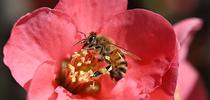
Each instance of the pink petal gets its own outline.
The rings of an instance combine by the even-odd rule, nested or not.
[[[111,38],[112,39],[120,46],[126,48],[130,51],[134,53],[143,59],[141,62],[145,64],[150,62],[156,57],[165,56],[169,57],[166,59],[170,59],[174,56],[176,49],[176,41],[175,34],[171,25],[161,16],[153,12],[141,9],[135,9],[137,10],[132,10],[124,12],[115,16],[104,25],[99,32],[104,35]]]
[[[160,100],[161,97],[161,100],[175,100],[173,99],[174,97],[175,96],[167,95],[169,94],[165,92],[162,88],[161,86],[160,88],[157,88],[154,92],[153,91],[150,95],[151,98],[149,99],[154,100]]]
[[[59,62],[59,60],[63,59],[64,55],[71,51],[71,46],[76,42],[74,38],[75,33],[76,33],[74,25],[71,22],[69,17],[62,13],[58,11],[49,9],[50,8],[41,8],[37,10],[27,14],[17,21],[13,28],[10,39],[7,43],[4,48],[4,60],[5,64],[9,67],[13,76],[20,85],[23,86],[31,79],[35,71],[42,62],[47,60],[52,59]]]
[[[194,33],[201,29],[202,25],[202,20],[198,18],[190,18],[183,20],[180,22],[175,24],[174,27],[175,32],[179,41],[182,42],[187,38],[191,36],[193,36]]]
[[[161,99],[162,100],[174,100],[174,94],[176,86],[177,81],[178,67],[178,61],[177,57],[175,57],[172,62],[170,66],[171,66],[170,68],[165,74],[162,79],[162,83],[158,88],[151,92],[151,100],[159,100],[160,97]]]
[[[60,1],[56,7],[55,8],[55,9],[60,10],[66,13],[70,16],[71,16],[77,26],[78,30],[85,33],[88,33],[92,31],[95,31],[105,22],[112,16],[118,13],[125,11],[127,8],[127,0],[116,0],[112,1],[108,0],[60,0]]]
[[[194,35],[197,31],[201,29],[202,25],[202,20],[198,18],[191,18],[182,21],[174,25],[174,26],[176,33],[176,34],[181,45],[181,48],[179,53],[180,67],[179,69],[178,84],[180,92],[180,98],[184,99],[183,100],[187,99],[191,100],[194,99],[196,100],[197,96],[201,99],[198,94],[195,95],[192,97],[191,98],[193,91],[197,91],[197,94],[198,92],[197,90],[193,90],[194,88],[196,89],[197,87],[199,91],[202,98],[204,98],[201,100],[205,100],[206,98],[204,84],[202,84],[202,79],[201,81],[200,79],[198,83],[199,75],[198,72],[194,69],[192,65],[187,61],[186,57],[189,50],[189,46],[192,40]]]
[[[56,100],[71,100],[74,98],[71,98],[72,94],[68,91],[63,88],[62,86],[58,86],[55,90],[56,94],[57,92],[57,96]]]
[[[197,77],[197,72],[191,68],[194,67],[186,61],[186,54],[187,56],[189,46],[194,35],[199,29],[201,29],[202,24],[202,20],[198,18],[189,18],[191,19],[187,19],[180,22],[174,25],[174,27],[178,40],[181,45],[180,51],[179,54],[179,59],[181,59],[181,63],[180,66],[181,66],[179,70],[180,76],[184,76],[188,75],[192,76],[192,77],[196,75]],[[194,74],[190,74],[191,73],[195,73]],[[181,75],[184,74],[186,74],[186,75]],[[190,73],[188,74],[185,73],[189,73],[188,72]]]
[[[127,76],[128,77],[133,78],[138,83],[140,90],[139,92],[143,94],[149,93],[159,86],[161,85],[161,81],[163,77],[170,67],[170,64],[174,63],[173,59],[176,54],[176,39],[175,34],[171,25],[161,16],[150,11],[135,9],[137,10],[132,10],[119,14],[115,16],[103,26],[99,32],[102,34],[107,36],[114,40],[115,40],[116,44],[122,47],[127,49],[143,59],[138,63],[134,61],[128,61],[129,66],[128,67],[128,72],[126,73],[125,80]],[[176,79],[176,74],[172,78],[175,83],[167,84],[175,87],[171,89],[175,89]],[[177,66],[176,64],[172,70],[177,70]],[[171,90],[169,91],[175,91]]]
[[[132,79],[123,79],[121,80],[120,80],[118,84],[117,84],[112,91],[112,95],[114,100],[144,100],[149,99],[147,94],[143,94],[139,95],[140,88],[139,90],[138,85],[138,83]]]
[[[204,85],[204,83],[202,79],[200,78],[199,78],[196,83],[192,90],[191,91],[191,92],[187,99],[185,100],[208,100],[208,93],[206,89],[207,89]]]
[[[56,64],[55,63],[50,61],[45,61],[47,62],[42,63],[39,67],[34,75],[29,87],[28,94],[27,96],[28,100],[47,100],[54,97],[53,96],[53,95],[56,84],[55,86],[55,75],[54,71],[53,67],[54,68]]]
[[[193,68],[193,67],[190,63],[186,62],[184,62],[180,64],[179,73],[178,81],[178,85],[180,88],[181,96],[180,94],[181,98],[186,99],[187,97],[188,95],[189,97],[190,93],[198,80],[199,74],[198,76],[198,72],[194,69]]]
[[[180,63],[178,80],[178,85],[180,96],[181,99],[184,100],[198,100],[199,97],[199,100],[207,100],[207,94],[206,94],[207,92],[205,87],[203,81],[199,75],[199,73],[193,68],[192,64],[188,63],[190,62],[185,61],[185,62]]]
[[[179,56],[180,54],[180,61],[181,61],[185,60],[187,55],[189,46],[195,33],[199,30],[201,29],[202,25],[202,20],[198,18],[188,18],[190,19],[186,19],[180,22],[175,24],[174,27],[175,32],[177,36],[178,40],[180,42],[181,48]]]

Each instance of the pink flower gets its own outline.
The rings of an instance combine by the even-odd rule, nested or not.
[[[188,18],[190,19],[186,19],[174,25],[174,28],[179,42],[181,47],[180,46],[179,55],[179,59],[180,65],[179,69],[178,82],[178,92],[180,93],[180,97],[178,97],[182,100],[203,100],[207,100],[207,97],[205,88],[202,80],[199,75],[199,73],[195,70],[193,66],[187,59],[187,57],[189,46],[192,40],[195,33],[196,32],[201,29],[202,25],[202,20],[197,18]],[[196,96],[191,94],[195,94],[196,92]]]
[[[173,100],[174,92],[176,85],[177,72],[176,49],[176,37],[172,26],[161,16],[153,12],[141,9],[126,10],[127,0],[117,0],[113,1],[103,0],[60,0],[54,9],[45,8],[41,8],[25,15],[17,21],[12,30],[11,36],[4,48],[4,62],[10,69],[13,76],[20,85],[26,89],[27,93],[27,98],[31,100],[37,100],[56,99],[60,100],[67,99],[105,99],[126,100],[130,99],[139,100],[139,99],[143,100],[151,98],[153,100]],[[78,94],[76,96],[55,82],[56,78],[61,67],[61,64],[67,56],[72,54],[74,52],[73,45],[80,40],[81,40],[79,32],[89,33],[93,31],[112,39],[118,45],[129,50],[131,52],[142,58],[142,61],[136,61],[131,58],[127,57],[128,65],[128,69],[125,76],[114,85],[112,80],[108,77],[103,76],[100,82],[101,88],[100,92],[96,95],[83,96]]]

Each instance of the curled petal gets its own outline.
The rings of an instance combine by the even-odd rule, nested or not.
[[[57,96],[56,100],[71,100],[74,98],[71,98],[72,94],[68,91],[63,88],[64,87],[58,86],[55,90],[56,94],[57,92]]]
[[[174,26],[175,32],[177,36],[177,38],[180,44],[181,48],[179,54],[180,52],[179,57],[179,61],[181,62],[185,61],[187,55],[189,50],[188,49],[191,42],[195,33],[199,30],[201,29],[202,25],[202,20],[198,18],[188,18],[190,19],[186,19],[180,22],[175,24]]]
[[[99,32],[104,35],[111,38],[111,39],[115,40],[116,44],[139,56],[143,60],[139,61],[135,61],[132,57],[128,57],[132,59],[128,61],[128,71],[126,74],[125,79],[128,79],[128,77],[135,80],[137,82],[140,94],[147,94],[149,93],[162,84],[162,79],[167,71],[170,69],[172,63],[174,63],[173,58],[174,60],[177,50],[176,39],[175,34],[171,25],[161,16],[150,11],[139,9],[135,9],[137,10],[132,10],[121,13],[117,15],[112,18],[101,28]],[[173,86],[170,91],[174,92],[175,87],[176,81],[176,74],[171,78],[175,83],[169,84]],[[177,70],[177,65],[172,69],[172,71]]]
[[[202,25],[202,20],[198,18],[188,18],[190,19],[186,19],[178,23],[177,22],[174,26],[174,29],[178,39],[181,43],[186,39],[193,36],[194,33],[201,29]]]
[[[189,46],[192,40],[194,35],[202,26],[202,20],[198,18],[189,18],[175,24],[174,27],[177,37],[180,43],[181,47],[179,54],[180,66],[179,70],[178,83],[178,87],[180,95],[179,99],[180,98],[184,100],[186,99],[195,100],[199,98],[201,100],[206,100],[206,93],[204,85],[202,82],[202,79],[199,80],[199,74],[187,60],[186,57],[188,53]],[[194,94],[196,90],[196,95],[194,95]]]
[[[27,97],[28,99],[29,100],[47,100],[51,98],[54,98],[53,94],[54,92],[55,86],[56,88],[55,81],[55,75],[54,71],[53,67],[54,68],[56,64],[53,62],[47,61],[43,63],[42,63],[37,70],[34,75],[32,80],[31,81],[29,88]]]
[[[32,77],[35,71],[38,67],[44,61],[48,60],[52,60],[60,61],[65,54],[71,50],[71,46],[76,42],[74,37],[76,32],[75,29],[74,25],[71,23],[70,18],[66,15],[58,11],[49,9],[50,8],[41,8],[37,10],[27,14],[17,21],[12,30],[11,36],[4,48],[4,61],[6,65],[10,68],[12,74],[18,83],[22,86],[24,86]]]
[[[60,0],[58,4],[55,8],[55,9],[60,10],[66,13],[73,18],[74,21],[77,26],[78,30],[85,33],[88,33],[92,31],[96,31],[99,27],[99,26],[103,25],[104,21],[105,23],[107,19],[116,14],[125,11],[127,8],[127,0],[116,0],[112,1],[106,0]]]

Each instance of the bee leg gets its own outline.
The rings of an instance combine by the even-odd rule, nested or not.
[[[111,65],[107,65],[109,66],[105,67],[108,72],[110,72],[112,70],[112,66]]]
[[[95,72],[94,73],[92,76],[93,77],[97,77],[103,74],[103,72],[102,74],[99,70]]]
[[[95,73],[91,76],[93,77],[97,77],[103,74],[108,74],[110,73],[108,72],[112,70],[112,66],[110,65],[108,65],[108,66],[104,68],[100,68],[98,71],[94,72]]]
[[[98,50],[100,55],[104,54],[103,53],[104,47],[101,45],[96,45],[95,48],[96,49]]]
[[[86,50],[94,50],[96,48],[91,47],[89,48],[83,48]]]

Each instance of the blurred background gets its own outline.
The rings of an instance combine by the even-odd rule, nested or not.
[[[146,9],[151,10],[160,14],[169,20],[173,24],[183,19],[191,17],[196,17],[200,18],[205,22],[201,30],[195,34],[193,41],[190,46],[190,50],[188,54],[188,60],[194,65],[194,69],[198,72],[200,76],[194,86],[191,90],[189,94],[185,99],[188,100],[210,100],[208,97],[210,94],[208,91],[210,91],[210,0],[128,0],[128,9],[142,8]],[[9,69],[4,65],[3,60],[3,47],[8,39],[9,38],[11,29],[16,20],[28,12],[30,12],[40,7],[46,6],[52,8],[53,8],[59,0],[0,0],[0,14],[1,12],[0,19],[0,51],[1,49],[0,56],[0,100],[26,100],[26,92],[14,79],[11,75]]]

